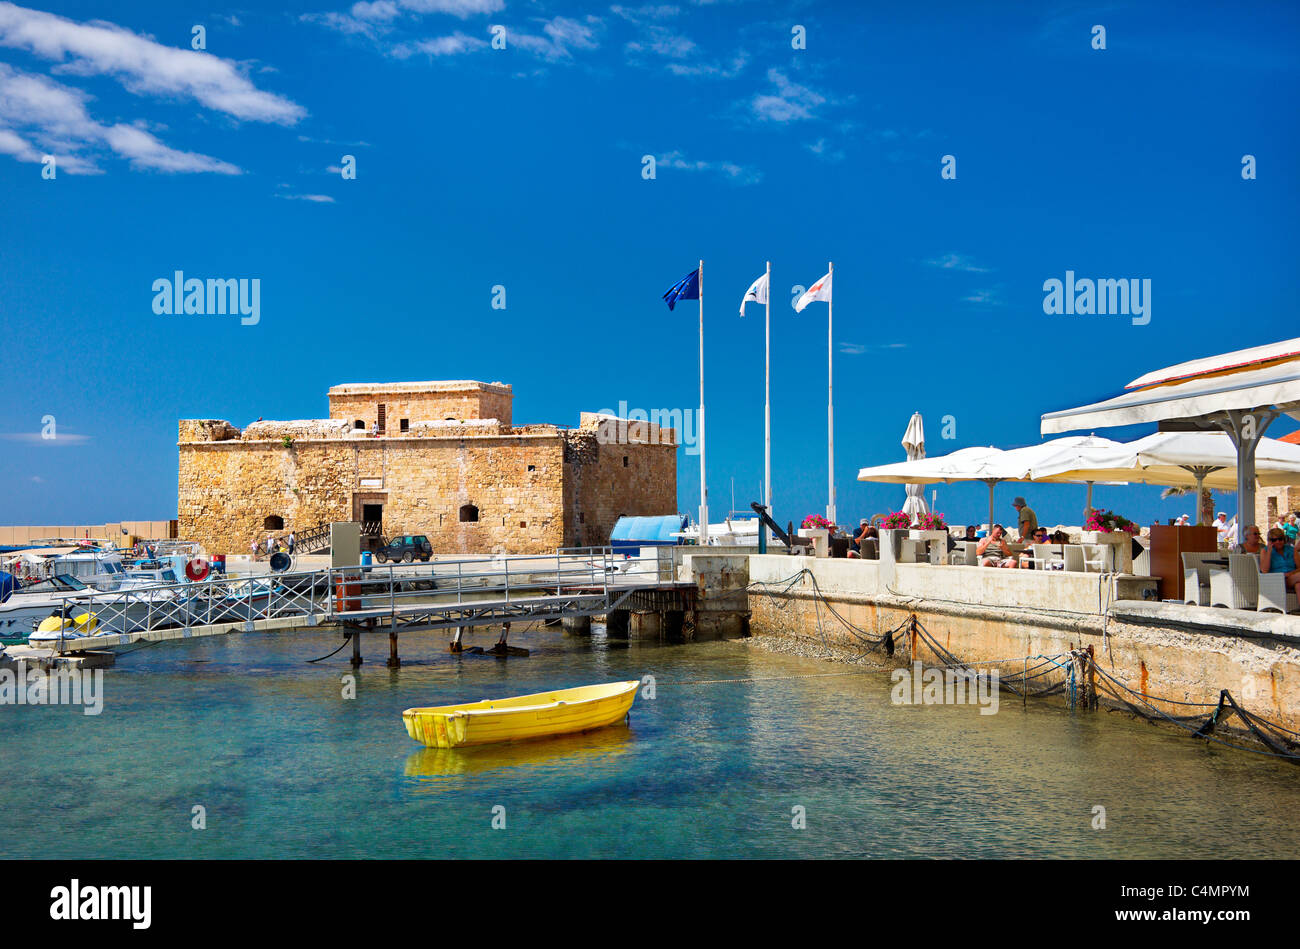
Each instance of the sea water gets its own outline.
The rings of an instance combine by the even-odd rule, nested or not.
[[[340,645],[338,633],[252,634],[154,645],[126,654],[105,674],[102,715],[85,717],[79,707],[0,706],[0,761],[6,812],[40,820],[37,835],[4,834],[0,857],[622,858],[961,857],[1293,857],[1300,849],[1300,768],[1273,759],[1198,742],[1172,727],[1157,727],[1121,712],[1069,712],[1057,697],[1027,704],[1006,693],[996,715],[981,715],[978,706],[892,705],[889,673],[774,654],[738,641],[667,645],[607,640],[598,626],[591,638],[569,638],[550,628],[512,633],[511,642],[533,650],[528,658],[449,654],[444,633],[407,633],[401,637],[402,668],[386,669],[387,636],[367,633],[353,698],[347,698],[350,648],[323,662],[307,663]],[[408,739],[399,715],[407,707],[468,701],[653,675],[653,699],[639,694],[627,725],[548,741],[460,750],[427,750]],[[496,634],[483,630],[468,641],[489,646]]]

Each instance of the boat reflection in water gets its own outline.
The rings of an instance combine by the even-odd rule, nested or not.
[[[512,768],[537,769],[556,768],[566,770],[577,768],[594,772],[622,757],[633,747],[632,731],[626,723],[620,723],[594,731],[557,737],[545,740],[451,748],[420,748],[410,754],[405,761],[405,777],[416,779],[418,790],[439,790],[449,779]]]

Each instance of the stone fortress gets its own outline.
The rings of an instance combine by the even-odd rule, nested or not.
[[[178,535],[201,544],[209,554],[248,554],[251,542],[336,521],[379,522],[385,538],[400,534],[427,534],[436,553],[549,553],[562,546],[605,545],[618,516],[671,514],[677,511],[676,432],[653,425],[582,412],[576,430],[551,424],[512,425],[512,386],[475,380],[341,385],[328,389],[329,419],[255,422],[241,430],[222,419],[179,420]]]

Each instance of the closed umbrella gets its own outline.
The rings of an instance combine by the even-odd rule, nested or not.
[[[909,462],[925,459],[925,447],[922,415],[915,411],[909,422],[902,441]],[[911,519],[911,524],[916,525],[919,521],[920,515],[929,511],[923,496],[925,486],[920,483],[909,483],[905,484],[906,495],[903,510]]]

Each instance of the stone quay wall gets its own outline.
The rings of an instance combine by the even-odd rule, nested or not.
[[[1145,700],[1099,679],[1102,704],[1119,705],[1106,697],[1105,689],[1122,693],[1132,704],[1142,709],[1144,700],[1170,715],[1208,714],[1211,709],[1183,707],[1172,702],[1217,703],[1224,688],[1249,711],[1294,731],[1300,731],[1300,617],[1113,598],[1114,589],[1097,574],[994,570],[976,567],[899,564],[893,581],[883,584],[876,561],[826,560],[780,555],[750,556],[751,631],[758,644],[784,652],[841,661],[860,662],[884,669],[904,668],[914,658],[936,665],[945,661],[920,635],[896,634],[893,657],[880,648],[868,652],[867,642],[901,626],[914,614],[935,641],[962,661],[978,662],[1063,653],[1092,645],[1097,666]],[[1058,673],[1035,681],[1031,688],[1064,678]],[[1016,662],[1000,666],[1003,676],[1016,675]],[[1230,728],[1242,727],[1234,716]]]

